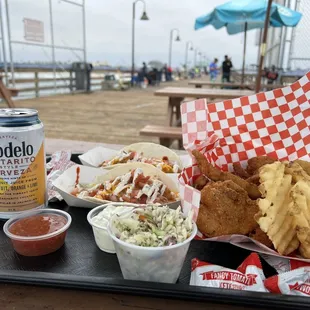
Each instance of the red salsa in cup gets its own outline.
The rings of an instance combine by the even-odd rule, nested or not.
[[[19,219],[9,226],[8,231],[14,236],[10,238],[17,253],[26,256],[38,256],[48,254],[57,250],[63,245],[66,234],[66,230],[62,230],[68,221],[64,216],[51,213],[42,213]],[[60,234],[56,234],[58,230]]]

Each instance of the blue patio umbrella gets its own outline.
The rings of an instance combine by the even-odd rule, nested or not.
[[[246,43],[246,34],[248,30],[260,28],[264,28],[264,23],[266,15],[268,0],[233,0],[221,5],[217,6],[211,13],[197,18],[195,22],[195,31],[206,26],[211,25],[216,29],[220,29],[226,27],[228,34],[233,35],[244,31],[244,50],[243,57],[242,80],[243,81],[245,63]],[[272,3],[271,8],[269,25],[273,27],[283,27],[281,26],[293,27],[297,25],[301,18],[302,14],[276,3]]]

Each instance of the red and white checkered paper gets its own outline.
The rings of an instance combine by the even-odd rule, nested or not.
[[[183,103],[181,107],[183,140],[183,144],[190,154],[192,149],[198,149],[205,155],[209,162],[225,171],[232,169],[232,163],[239,162],[244,166],[249,158],[265,155],[282,160],[286,159],[291,161],[297,158],[310,161],[310,71],[305,76],[291,85],[284,88],[225,101],[207,104],[206,99],[200,99],[195,101]],[[186,214],[192,208],[197,219],[200,203],[200,192],[191,186],[195,180],[201,173],[196,164],[184,169],[179,177],[180,191],[183,209]],[[229,242],[258,252],[280,256],[279,254],[245,236],[234,235],[206,239],[212,241],[220,241]],[[199,232],[198,237],[204,239],[203,235]]]

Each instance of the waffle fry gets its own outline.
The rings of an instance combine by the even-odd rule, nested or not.
[[[285,169],[285,173],[292,175],[293,179],[293,182],[296,183],[301,180],[306,180],[304,181],[310,182],[310,175],[307,174],[307,173],[298,162],[294,162],[290,164],[287,164]],[[302,162],[301,160],[300,162]]]
[[[295,214],[294,213],[297,230],[297,237],[300,243],[299,250],[302,256],[306,258],[310,258],[310,182],[303,180],[299,180],[293,187],[291,191],[291,197],[293,201],[295,209],[294,208]]]
[[[275,162],[275,163],[263,166],[260,170],[260,180],[261,184],[259,188],[264,198],[259,200],[258,204],[260,211],[255,217],[260,227],[268,236],[277,251],[281,254],[286,255],[292,252],[298,248],[299,242],[297,238],[295,217],[292,211],[293,204],[289,196],[290,190],[291,188],[292,176],[285,173],[285,163]]]
[[[282,162],[275,162],[275,163],[263,166],[259,172],[261,186],[258,186],[263,198],[258,201],[260,211],[255,218],[260,227],[268,236],[272,242],[276,250],[283,255],[287,255],[298,249],[301,255],[306,258],[310,258],[310,177],[297,162],[292,163]]]
[[[299,159],[294,162],[297,163],[298,163],[309,176],[310,174],[310,162],[305,161],[303,160],[299,160]]]

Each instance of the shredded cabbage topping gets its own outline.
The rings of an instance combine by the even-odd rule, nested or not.
[[[125,242],[144,247],[152,247],[169,246],[184,242],[188,238],[189,238],[193,230],[192,220],[194,215],[191,211],[186,218],[181,211],[181,207],[179,207],[175,210],[171,209],[167,206],[158,206],[150,205],[145,208],[136,208],[129,216],[116,218],[114,222],[115,227],[119,232],[118,238]]]

